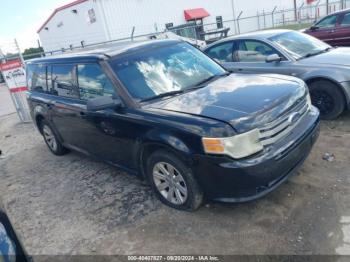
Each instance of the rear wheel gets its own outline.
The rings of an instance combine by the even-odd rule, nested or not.
[[[46,143],[52,153],[59,156],[66,154],[68,151],[61,143],[58,139],[57,135],[54,132],[50,125],[46,120],[42,120],[40,123],[42,135],[43,135],[45,143]]]
[[[195,179],[191,170],[178,158],[174,155],[162,150],[154,153],[150,156],[147,162],[147,173],[150,183],[159,199],[165,204],[173,208],[181,210],[193,211],[199,208],[203,201],[203,193]]]
[[[321,80],[313,82],[309,87],[312,104],[320,110],[321,116],[322,119],[329,120],[337,118],[345,109],[345,102],[344,97],[342,93],[339,89],[336,84],[326,80]]]

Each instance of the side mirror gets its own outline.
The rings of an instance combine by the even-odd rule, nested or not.
[[[121,100],[117,98],[113,98],[109,96],[101,96],[103,97],[98,97],[91,99],[87,101],[87,111],[97,111],[101,110],[108,109],[116,108],[122,106],[122,104]]]
[[[314,25],[310,27],[310,29],[311,31],[315,31],[319,29],[319,27]]]
[[[277,54],[273,54],[271,55],[270,55],[266,57],[266,62],[268,63],[275,62],[279,62],[283,59]]]

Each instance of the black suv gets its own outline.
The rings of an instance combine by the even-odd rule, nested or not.
[[[32,117],[50,150],[57,155],[63,155],[70,149],[95,157],[147,179],[160,199],[166,204],[177,209],[194,210],[200,206],[204,198],[233,202],[242,202],[258,198],[273,190],[290,176],[306,159],[317,137],[319,124],[319,111],[310,104],[310,98],[304,82],[295,78],[276,75],[248,75],[230,74],[219,65],[200,51],[184,42],[171,40],[156,40],[144,42],[126,42],[103,47],[98,49],[33,60],[27,64],[28,98]]]

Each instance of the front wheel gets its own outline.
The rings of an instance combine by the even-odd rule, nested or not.
[[[154,153],[149,158],[147,164],[147,175],[152,187],[161,201],[165,204],[176,209],[189,211],[193,211],[199,208],[203,201],[203,193],[195,179],[192,172],[182,161],[172,154],[162,150]]]
[[[329,81],[324,80],[320,80],[312,83],[309,87],[312,104],[320,110],[321,118],[326,120],[330,120],[335,119],[345,110],[345,102],[343,94],[335,84]]]

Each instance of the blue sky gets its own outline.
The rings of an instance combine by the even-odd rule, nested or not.
[[[0,14],[0,47],[3,49],[9,48],[9,43],[16,37],[22,50],[23,49],[32,46],[37,46],[37,39],[39,38],[36,32],[37,30],[45,21],[54,10],[56,8],[73,1],[74,0],[0,0],[1,11]]]

